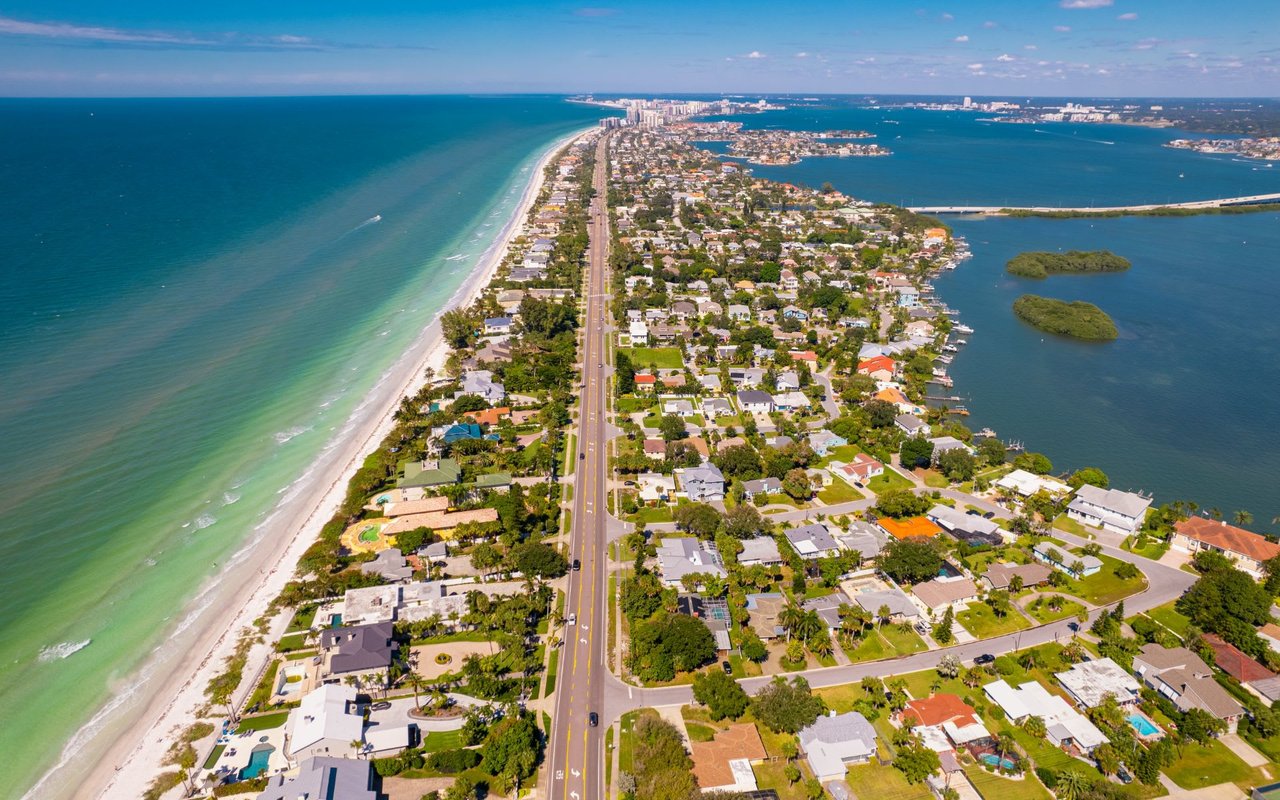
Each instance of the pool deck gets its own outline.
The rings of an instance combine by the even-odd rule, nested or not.
[[[271,745],[274,749],[270,756],[264,776],[286,771],[290,766],[284,754],[285,726],[275,728],[266,730],[248,731],[242,734],[231,733],[227,738],[226,747],[210,772],[215,775],[221,771],[236,775],[249,764],[253,749],[261,744]]]

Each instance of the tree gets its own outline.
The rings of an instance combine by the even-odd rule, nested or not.
[[[822,700],[813,696],[806,680],[798,675],[789,682],[778,675],[773,681],[760,690],[751,701],[751,708],[756,718],[776,734],[784,732],[794,734],[813,723],[823,711]]]
[[[1269,620],[1272,597],[1246,573],[1232,567],[1208,572],[1201,576],[1183,596],[1176,601],[1175,608],[1190,619],[1201,630],[1217,633],[1232,644],[1253,655],[1261,655],[1264,648],[1254,629]]]
[[[877,511],[882,515],[894,518],[901,518],[917,516],[926,512],[932,505],[932,501],[927,497],[915,495],[910,489],[890,489],[879,495],[875,506]]]
[[[617,350],[614,357],[615,377],[615,387],[617,394],[621,395],[634,393],[635,387],[635,369],[629,355],[621,350]]]
[[[673,442],[686,438],[686,427],[684,421],[678,416],[673,414],[669,414],[662,417],[659,423],[659,430],[664,441],[669,442]]]
[[[863,408],[873,428],[887,428],[893,425],[898,413],[896,405],[883,400],[873,399],[864,403]]]
[[[551,546],[538,542],[526,542],[513,547],[508,555],[510,562],[515,569],[526,576],[535,576],[547,579],[553,579],[565,575],[568,570],[568,562],[562,553]]]
[[[993,437],[989,437],[983,439],[977,446],[978,453],[986,464],[993,465],[1003,464],[1006,457],[1006,447],[1000,440]]]
[[[653,617],[634,626],[632,630],[631,665],[634,672],[643,678],[660,681],[673,679],[677,672],[690,672],[712,661],[716,651],[714,639],[710,631],[702,621],[685,615],[660,612]]]
[[[1052,472],[1052,463],[1045,454],[1034,452],[1022,452],[1014,458],[1013,464],[1015,468],[1022,469],[1033,474],[1046,475]]]
[[[678,528],[693,534],[701,539],[711,539],[720,526],[721,522],[721,513],[711,506],[701,503],[690,503],[677,507],[673,513],[673,518]]]
[[[470,558],[472,566],[483,575],[488,575],[491,570],[503,563],[503,554],[490,543],[482,542],[473,548]]]
[[[737,719],[745,712],[750,703],[750,698],[738,683],[729,675],[718,669],[695,675],[692,686],[694,698],[700,703],[707,706],[712,720],[717,721],[727,718]]]
[[[441,327],[444,338],[452,348],[457,349],[468,347],[477,333],[478,325],[477,319],[461,309],[454,309],[441,314]]]
[[[917,741],[913,741],[907,745],[898,748],[893,764],[903,775],[909,784],[914,784],[922,782],[941,767],[939,756],[936,752]]]
[[[754,449],[747,445],[735,445],[727,448],[719,454],[718,465],[724,475],[745,480],[751,480],[761,476],[761,463],[760,458]]]
[[[915,583],[936,577],[942,565],[942,559],[933,541],[921,538],[891,540],[876,559],[880,569],[898,582]]]
[[[1047,727],[1042,717],[1029,715],[1025,720],[1022,726],[1025,731],[1031,736],[1036,739],[1043,739],[1047,734]]]
[[[996,617],[1002,618],[1008,615],[1011,609],[1011,604],[1008,592],[996,590],[988,593],[985,603],[989,606]]]
[[[928,467],[932,462],[934,444],[922,436],[913,436],[905,439],[900,447],[900,454],[902,466],[907,469],[913,469],[919,467]]]
[[[654,714],[644,714],[636,720],[633,730],[633,753],[632,766],[634,778],[633,796],[647,800],[695,800],[700,792],[692,773],[692,763],[685,749],[681,735],[672,724]]]
[[[1089,788],[1089,781],[1082,771],[1074,769],[1067,769],[1057,774],[1057,782],[1054,792],[1059,800],[1080,800]]]
[[[972,479],[977,469],[977,460],[966,450],[959,447],[945,451],[939,455],[937,460],[939,468],[948,479],[953,482],[960,482]]]
[[[1253,517],[1252,513],[1246,510],[1236,510],[1233,515],[1233,521],[1237,526],[1244,527],[1252,524],[1254,518]]]
[[[796,468],[788,471],[782,481],[783,491],[789,496],[798,501],[807,500],[812,494],[812,485],[807,474],[801,469]]]
[[[1086,467],[1078,470],[1071,475],[1068,479],[1068,483],[1073,490],[1077,490],[1084,485],[1090,485],[1105,489],[1109,487],[1109,479],[1105,472],[1098,468],[1094,467]]]
[[[1226,731],[1226,726],[1224,722],[1205,711],[1198,708],[1190,708],[1178,723],[1178,732],[1184,738],[1205,746],[1215,736]]]
[[[952,608],[949,604],[940,621],[932,628],[932,636],[938,643],[943,645],[950,644],[954,637],[952,629],[954,622],[954,613]]]
[[[939,676],[949,679],[957,677],[961,669],[961,663],[958,658],[952,655],[946,655],[941,659],[936,667],[936,670]],[[950,610],[950,606],[948,606],[948,611]]]

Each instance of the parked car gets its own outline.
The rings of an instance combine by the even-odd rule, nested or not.
[[[995,659],[995,655],[987,653],[980,655],[974,659],[974,665],[985,665],[993,663]]]
[[[721,665],[723,671],[727,674],[732,674],[732,664],[728,661],[723,661]]]

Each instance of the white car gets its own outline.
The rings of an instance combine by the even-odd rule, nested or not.
[[[571,626],[576,624],[576,613],[571,613],[568,618],[567,624]]]

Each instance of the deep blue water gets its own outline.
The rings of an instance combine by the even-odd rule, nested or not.
[[[1240,508],[1254,513],[1253,530],[1277,530],[1271,519],[1280,514],[1280,358],[1280,320],[1275,309],[1280,293],[1280,215],[1269,213],[1234,216],[1077,220],[944,218],[971,243],[974,258],[937,280],[938,293],[976,331],[949,370],[973,415],[966,422],[1046,453],[1060,472],[1094,464],[1108,472],[1115,487],[1155,492],[1157,502],[1185,499],[1229,513]],[[909,205],[1116,205],[1228,197],[1280,191],[1280,165],[1167,149],[1163,143],[1189,133],[1124,126],[1071,124],[1020,125],[983,122],[979,114],[853,108],[836,104],[824,109],[809,108],[734,117],[752,127],[871,130],[894,153],[884,158],[813,158],[788,167],[751,166],[758,176],[819,187],[825,181],[859,198]],[[1116,343],[1086,344],[1043,334],[1014,319],[1010,307],[1015,297],[1027,292],[1095,303],[1113,316],[1122,334]],[[1135,264],[1124,274],[1058,277],[1038,282],[1006,276],[1003,264],[1021,250],[1112,249]]]

